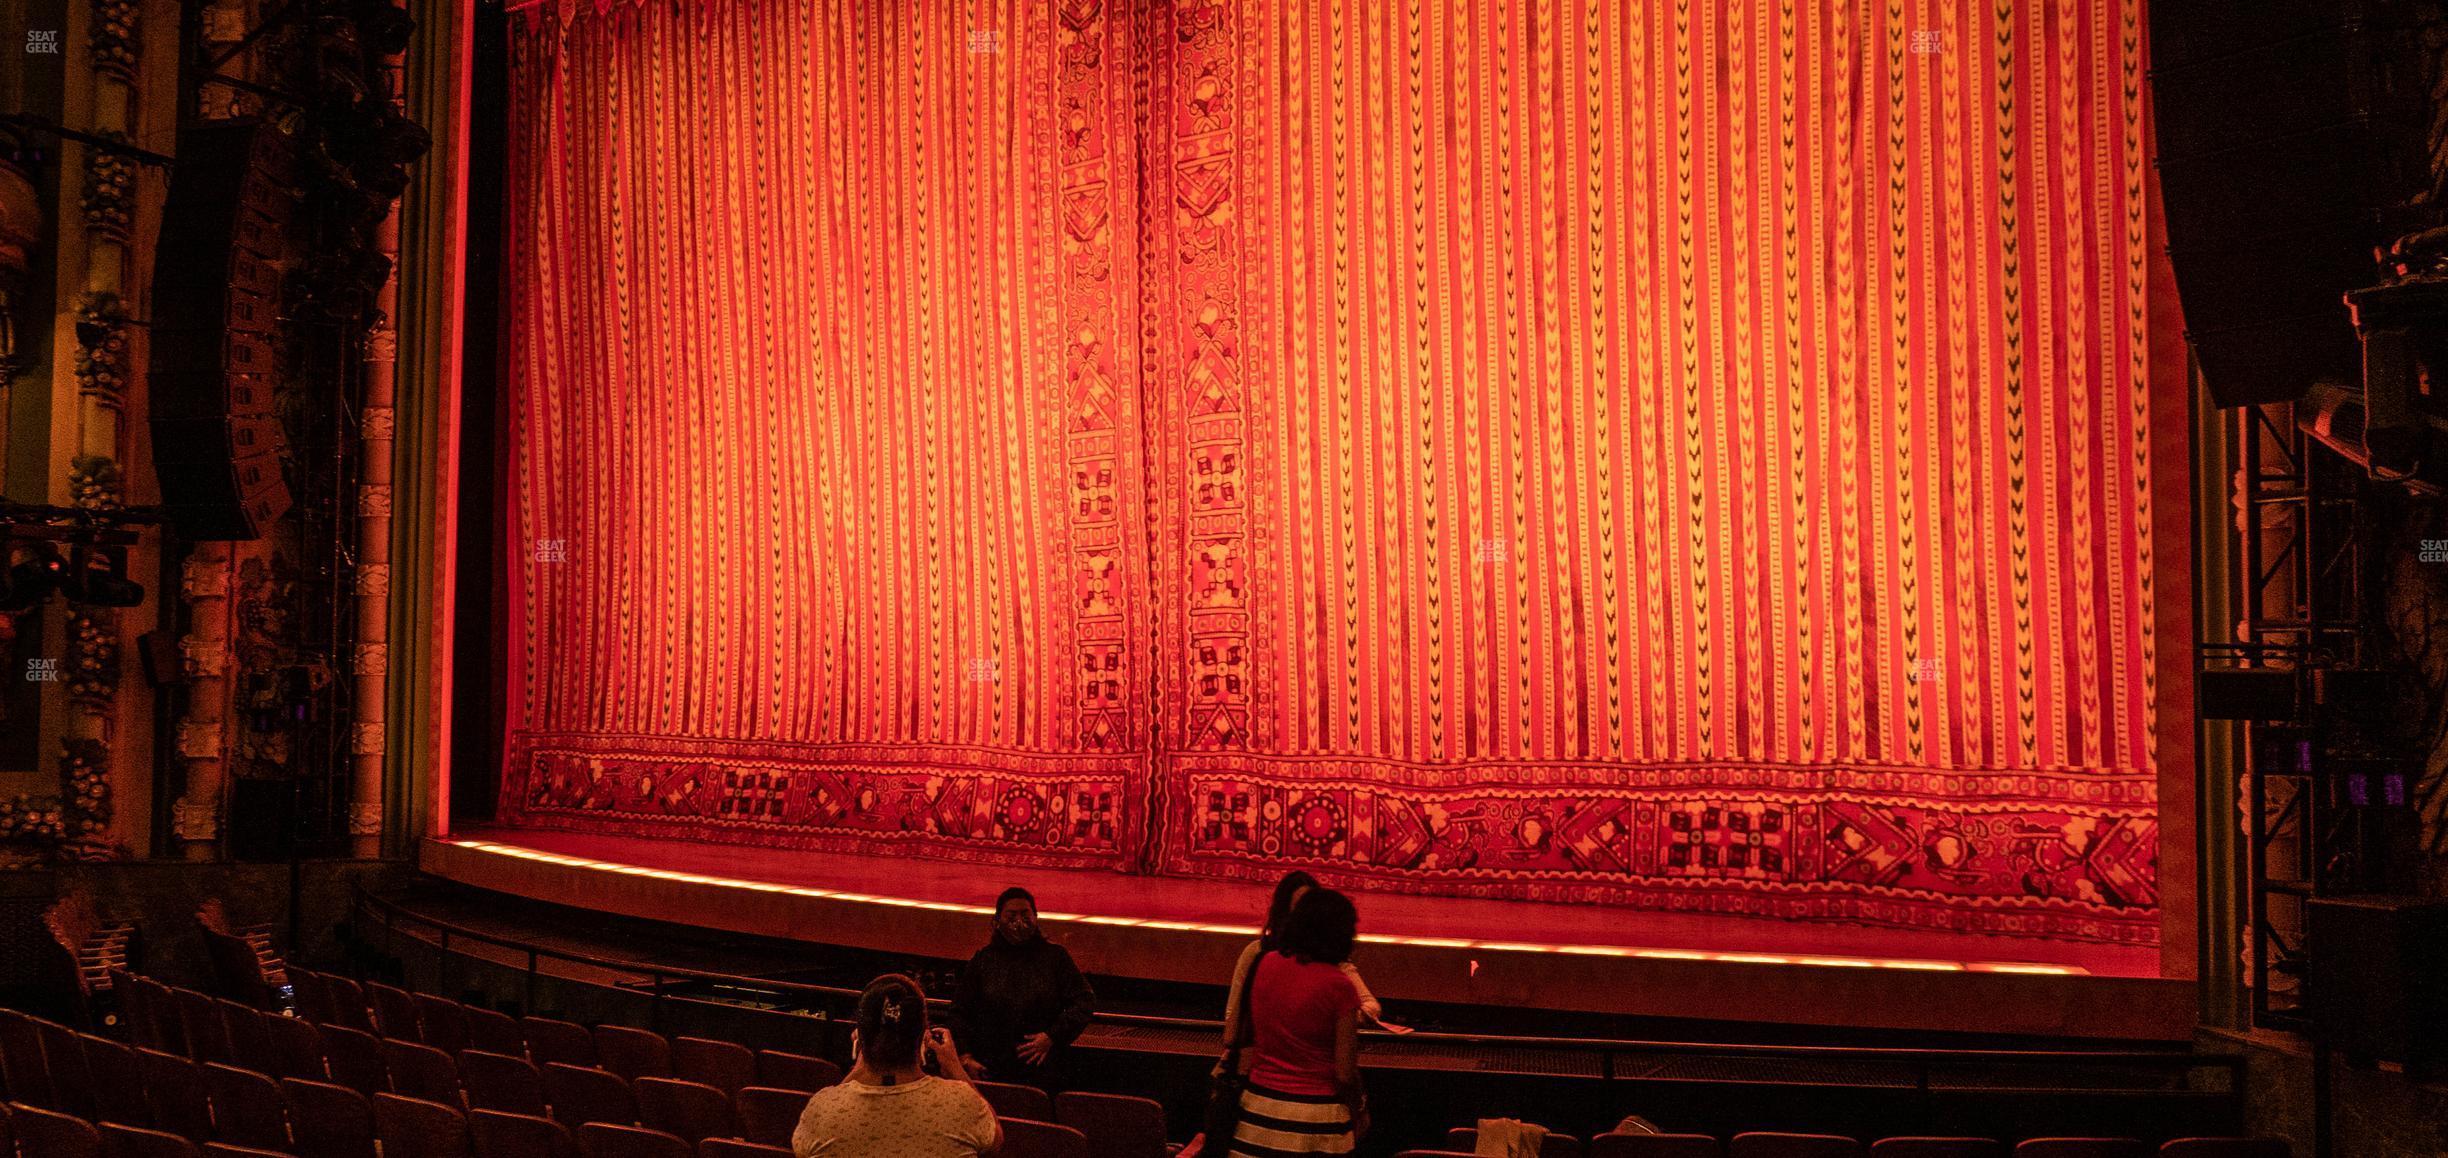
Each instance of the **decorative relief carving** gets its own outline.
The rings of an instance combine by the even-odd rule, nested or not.
[[[359,514],[363,517],[390,517],[392,510],[392,490],[390,486],[369,484],[359,487]]]
[[[83,209],[86,227],[99,236],[123,243],[128,239],[133,222],[137,164],[125,155],[95,148],[88,151]],[[124,134],[110,133],[103,135],[125,142]]]
[[[140,6],[137,0],[94,0],[88,40],[91,58],[97,70],[130,83],[134,81],[138,64],[140,43],[138,37]]]
[[[367,363],[389,364],[396,361],[397,349],[397,330],[387,323],[378,323],[369,327],[365,336],[364,359]]]
[[[387,670],[388,650],[386,643],[360,643],[356,646],[353,673],[360,676],[384,674]]]
[[[351,751],[354,756],[381,756],[385,750],[384,726],[378,721],[360,721],[353,726]]]
[[[179,840],[190,842],[210,842],[219,840],[221,825],[220,807],[217,801],[198,802],[181,799],[173,804],[173,832]]]
[[[352,836],[380,836],[383,828],[384,810],[380,803],[352,803],[348,810],[349,831]]]
[[[390,407],[369,407],[361,412],[360,434],[362,439],[373,440],[390,439],[394,437],[395,410]]]
[[[179,752],[182,757],[193,760],[211,760],[223,758],[225,750],[225,731],[222,723],[190,720],[180,724],[178,731]]]
[[[373,598],[386,598],[389,590],[390,566],[384,563],[366,563],[359,566],[356,581],[356,593],[362,597]]]
[[[76,306],[74,372],[81,394],[95,398],[115,408],[123,405],[128,383],[130,355],[125,331],[128,313],[125,303],[115,294],[97,291],[83,295]]]
[[[225,641],[205,639],[190,635],[177,641],[182,653],[184,671],[190,679],[204,679],[221,677],[226,671],[227,649]]]
[[[189,601],[225,598],[228,590],[229,568],[221,561],[191,557],[182,565],[181,594]]]

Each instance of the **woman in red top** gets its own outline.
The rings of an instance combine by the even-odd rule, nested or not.
[[[1247,1005],[1252,1029],[1250,1050],[1255,1056],[1241,1100],[1242,1114],[1228,1153],[1236,1158],[1272,1158],[1302,1154],[1349,1154],[1369,1123],[1359,1076],[1357,1031],[1360,996],[1340,967],[1348,960],[1356,932],[1356,910],[1348,897],[1330,889],[1312,888],[1301,895],[1278,938],[1276,950],[1259,958]]]

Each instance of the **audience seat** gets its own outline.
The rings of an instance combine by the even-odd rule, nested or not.
[[[2159,1152],[2160,1158],[2292,1158],[2291,1148],[2285,1140],[2271,1137],[2239,1138],[2195,1137],[2171,1140],[2163,1144]]]
[[[766,1145],[734,1139],[707,1139],[701,1143],[696,1158],[791,1158],[792,1152],[787,1147]]]
[[[1001,1118],[1017,1118],[1043,1122],[1054,1122],[1056,1115],[1052,1099],[1043,1091],[1033,1087],[1017,1084],[978,1080],[971,1084]]]
[[[285,1149],[290,1143],[288,1103],[278,1084],[263,1074],[221,1063],[206,1064],[203,1074],[213,1110],[213,1140],[237,1145],[271,1149]]]
[[[370,1003],[363,988],[351,979],[331,974],[322,974],[318,977],[329,993],[331,1021],[324,1024],[336,1024],[371,1035],[375,1029],[370,1012]]]
[[[1592,1136],[1585,1149],[1586,1158],[1719,1158],[1723,1149],[1718,1139],[1709,1135],[1683,1134],[1630,1134],[1608,1133]]]
[[[297,1158],[285,1151],[278,1151],[220,1143],[209,1143],[204,1146],[200,1152],[204,1158]]]
[[[672,1076],[669,1044],[660,1033],[626,1026],[604,1024],[596,1027],[593,1035],[597,1062],[603,1068],[630,1080],[645,1077],[668,1078]]]
[[[1000,1123],[1004,1134],[1004,1146],[997,1152],[1000,1158],[1088,1158],[1091,1153],[1085,1138],[1078,1130],[1047,1121],[1003,1116]]]
[[[2147,1144],[2132,1138],[2037,1138],[2024,1141],[2012,1151],[2014,1158],[2150,1158],[2152,1150]]]
[[[547,1102],[556,1120],[573,1129],[588,1123],[601,1122],[624,1125],[636,1124],[637,1114],[629,1084],[617,1075],[604,1070],[578,1067],[556,1062],[542,1066],[542,1078]]]
[[[328,1077],[322,1035],[312,1023],[300,1018],[265,1014],[261,1023],[271,1044],[269,1063],[280,1077],[322,1081]]]
[[[522,1019],[520,1023],[530,1059],[540,1067],[554,1062],[584,1068],[593,1068],[597,1061],[592,1038],[583,1027],[567,1021],[531,1016]]]
[[[197,1151],[190,1141],[176,1134],[107,1121],[98,1127],[106,1152],[116,1158],[195,1158]]]
[[[497,1011],[469,1005],[465,1010],[467,1025],[467,1048],[503,1055],[524,1058],[528,1055],[525,1038],[517,1020]]]
[[[814,1091],[839,1083],[843,1074],[842,1066],[823,1058],[778,1050],[763,1050],[756,1053],[757,1080],[754,1084],[774,1088]]]
[[[155,1128],[175,1133],[198,1143],[214,1137],[209,1089],[200,1068],[189,1059],[151,1050],[138,1050],[138,1061],[151,1111],[151,1125]]]
[[[798,1121],[811,1096],[811,1092],[755,1086],[742,1088],[734,1102],[740,1137],[749,1141],[763,1144],[787,1146]]]
[[[383,1060],[389,1074],[393,1092],[404,1096],[464,1107],[458,1067],[451,1055],[435,1047],[417,1042],[386,1038],[380,1042]]]
[[[57,1104],[43,1050],[37,1020],[9,1009],[0,1009],[0,1085],[11,1099],[29,1106],[49,1108]]]
[[[1853,1138],[1833,1135],[1768,1132],[1754,1132],[1735,1135],[1730,1141],[1726,1151],[1728,1158],[1861,1158],[1864,1152],[1860,1143]]]
[[[103,1158],[102,1138],[93,1126],[80,1118],[16,1101],[9,1106],[13,1131],[22,1153],[49,1158]]]
[[[686,1036],[673,1038],[670,1043],[670,1059],[674,1077],[715,1087],[728,1097],[735,1096],[741,1088],[758,1084],[756,1056],[745,1047],[731,1042]]]
[[[230,1062],[233,1058],[232,1044],[217,1000],[199,992],[175,987],[171,992],[180,1016],[181,1027],[189,1048],[188,1057],[199,1062]]]
[[[1873,1143],[1870,1149],[1870,1158],[2006,1158],[2006,1149],[2000,1142],[1988,1138],[1899,1136],[1881,1139]]]
[[[458,1002],[428,994],[413,994],[412,998],[418,1012],[421,1043],[454,1056],[469,1045],[469,1025],[465,1007]]]
[[[693,1146],[708,1137],[734,1137],[737,1133],[731,1099],[719,1088],[696,1082],[665,1078],[641,1077],[630,1084],[642,1126],[678,1136]]]
[[[215,1003],[220,1010],[225,1031],[230,1041],[230,1063],[247,1068],[266,1067],[274,1052],[272,1033],[262,1024],[267,1014],[254,1007],[224,998],[216,998]]]
[[[95,1076],[89,1066],[84,1047],[77,1034],[65,1026],[38,1019],[35,1023],[47,1071],[50,1077],[56,1102],[52,1109],[91,1121],[99,1117]]]
[[[576,1142],[566,1127],[546,1117],[509,1113],[486,1109],[471,1110],[468,1119],[474,1142],[474,1158],[579,1158]]]
[[[153,1126],[152,1112],[143,1082],[135,1078],[142,1065],[133,1047],[105,1038],[79,1034],[78,1040],[85,1054],[87,1066],[98,1079],[95,1086],[96,1114],[99,1121],[146,1127]]]
[[[459,1055],[459,1070],[469,1107],[535,1117],[549,1116],[540,1071],[522,1056],[511,1056],[470,1048]]]
[[[368,1032],[336,1024],[321,1026],[319,1032],[324,1042],[330,1080],[370,1097],[379,1093],[391,1092],[391,1082],[380,1039]]]
[[[365,1096],[345,1086],[326,1082],[292,1078],[281,1081],[280,1086],[291,1107],[294,1147],[301,1158],[375,1158],[376,1121],[371,1103]]]
[[[1160,1102],[1141,1097],[1066,1090],[1055,1097],[1055,1122],[1080,1131],[1099,1158],[1167,1158],[1166,1111]]]
[[[372,1102],[383,1158],[470,1158],[470,1142],[465,1116],[456,1108],[442,1103],[388,1094],[377,1094]]]
[[[583,1158],[695,1158],[695,1147],[678,1137],[661,1131],[598,1122],[588,1124],[575,1131],[578,1145]]]
[[[1581,1158],[1583,1152],[1580,1140],[1575,1136],[1550,1132],[1541,1141],[1541,1158]],[[1476,1152],[1478,1130],[1474,1127],[1456,1127],[1448,1130],[1447,1147],[1466,1153]]]
[[[375,1031],[382,1037],[419,1042],[423,1040],[418,1010],[414,996],[405,990],[378,982],[367,982],[364,988],[372,1000],[372,1018]]]

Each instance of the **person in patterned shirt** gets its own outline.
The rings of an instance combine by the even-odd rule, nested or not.
[[[902,974],[888,974],[874,980],[861,994],[853,1043],[855,1065],[842,1082],[816,1093],[804,1110],[792,1138],[792,1154],[800,1158],[966,1158],[996,1153],[1004,1139],[996,1115],[970,1083],[949,1030],[928,1026],[925,994],[916,981]],[[942,1077],[927,1074],[921,1063],[922,1052],[932,1056]]]

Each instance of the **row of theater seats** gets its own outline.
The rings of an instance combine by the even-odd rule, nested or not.
[[[47,1139],[86,1130],[104,1155],[184,1154],[170,1142],[239,1146],[305,1158],[367,1158],[381,1139],[383,1156],[686,1158],[779,1153],[812,1091],[839,1080],[841,1069],[825,1059],[614,1025],[587,1028],[550,1018],[523,1018],[375,984],[293,969],[299,1016],[288,1016],[124,973],[115,979],[129,1044],[21,1015],[0,1012],[0,1090]],[[1149,1099],[1068,1093],[1059,1108],[1036,1089],[987,1085],[984,1090],[1006,1119],[1007,1154],[1053,1158],[1163,1158],[1163,1108]],[[141,1083],[105,1080],[120,1073],[143,1075]]]
[[[1570,1135],[1547,1134],[1541,1143],[1542,1158],[2003,1158],[2107,1158],[2290,1158],[2289,1146],[2282,1140],[2265,1138],[2193,1138],[2172,1140],[2155,1149],[2140,1140],[2115,1138],[2038,1138],[2025,1140],[2011,1149],[1995,1139],[1962,1137],[1890,1137],[1865,1145],[1854,1138],[1832,1135],[1757,1132],[1740,1134],[1723,1143],[1713,1136],[1689,1134],[1604,1134],[1584,1142]],[[1448,1132],[1447,1149],[1403,1151],[1397,1158],[1470,1158],[1476,1150],[1477,1129],[1457,1126]]]

